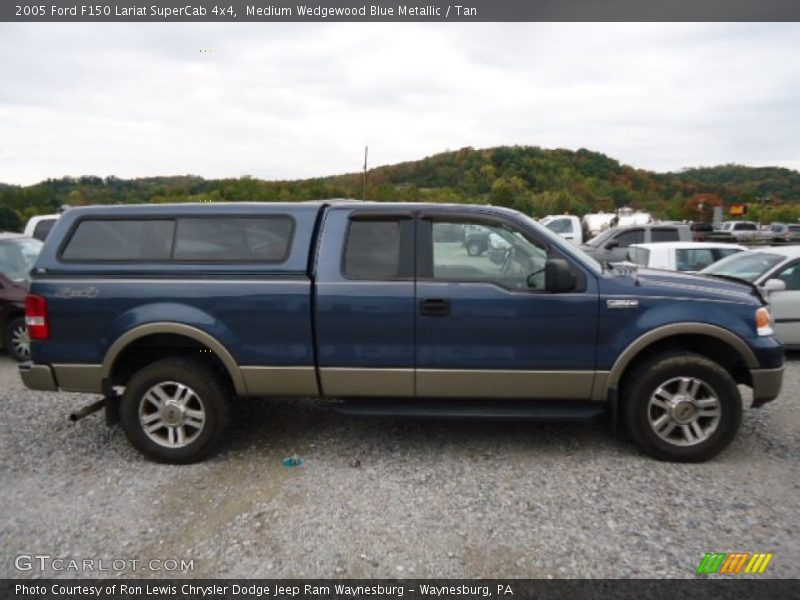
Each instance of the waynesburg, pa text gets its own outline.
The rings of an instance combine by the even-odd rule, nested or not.
[[[17,584],[14,591],[17,596],[44,596],[49,593],[55,596],[82,596],[99,598],[104,595],[153,596],[173,596],[179,593],[184,596],[207,598],[238,596],[255,597],[269,597],[283,599],[314,596],[329,597],[333,594],[352,597],[373,596],[402,598],[408,593],[424,597],[465,596],[472,598],[513,597],[514,593],[511,585],[504,583],[491,586],[483,584],[434,585],[421,583],[414,585],[371,583],[354,585],[345,583],[329,585],[304,585],[214,584],[208,585],[137,582],[138,583],[101,584],[86,585],[65,583],[48,585]]]

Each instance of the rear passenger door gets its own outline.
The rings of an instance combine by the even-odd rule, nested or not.
[[[316,308],[316,333],[320,381],[324,395],[337,397],[382,396],[414,396],[414,278],[415,236],[413,214],[335,207],[327,212],[317,257],[315,302]]]

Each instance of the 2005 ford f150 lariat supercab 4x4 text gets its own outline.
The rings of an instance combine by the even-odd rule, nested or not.
[[[783,371],[783,347],[773,333],[765,302],[755,286],[723,279],[602,265],[521,213],[496,207],[335,201],[296,204],[242,203],[87,207],[71,209],[58,220],[34,268],[25,314],[32,343],[32,361],[20,366],[22,378],[30,389],[103,394],[107,416],[118,414],[129,441],[147,456],[163,462],[188,463],[205,457],[222,438],[233,397],[320,397],[342,412],[357,414],[549,418],[585,418],[605,413],[623,424],[641,449],[655,458],[697,462],[714,456],[733,439],[743,417],[738,383],[752,387],[755,407],[779,395]],[[505,241],[505,257],[470,256],[454,230],[478,225]]]

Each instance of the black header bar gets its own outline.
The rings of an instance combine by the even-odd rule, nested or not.
[[[796,0],[425,0],[419,1],[385,0],[205,0],[5,0],[0,3],[0,21],[13,22],[345,22],[657,22],[763,22],[800,21],[800,2]]]

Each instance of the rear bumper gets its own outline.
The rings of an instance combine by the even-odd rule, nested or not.
[[[751,369],[750,372],[752,380],[753,396],[753,407],[759,407],[775,399],[780,393],[783,381],[784,366],[778,368],[768,369]]]
[[[29,388],[33,390],[44,391],[57,391],[58,389],[53,371],[51,367],[47,365],[37,365],[31,362],[24,362],[19,365],[19,370],[23,383]]]

